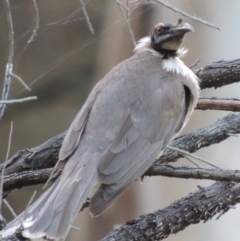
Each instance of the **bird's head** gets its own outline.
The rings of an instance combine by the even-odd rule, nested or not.
[[[172,56],[176,56],[182,42],[182,40],[184,36],[187,32],[194,31],[193,27],[189,24],[184,22],[180,17],[177,24],[175,25],[168,23],[161,23],[155,26],[154,30],[151,36],[151,47],[156,51],[160,53],[165,57]]]

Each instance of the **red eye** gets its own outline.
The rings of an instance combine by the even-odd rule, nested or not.
[[[172,27],[170,25],[165,23],[165,24],[162,23],[160,24],[155,27],[155,33],[158,35],[160,35],[167,30],[168,30]]]
[[[155,31],[159,36],[163,31],[164,33],[165,28],[163,24],[161,24],[157,26],[155,30]]]

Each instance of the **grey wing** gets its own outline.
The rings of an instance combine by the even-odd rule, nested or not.
[[[60,151],[59,155],[59,159],[56,165],[55,166],[53,171],[47,182],[47,184],[58,176],[58,174],[62,171],[69,156],[71,156],[75,150],[78,145],[87,122],[89,114],[95,101],[96,101],[98,95],[101,90],[102,86],[102,82],[99,82],[94,88],[90,94],[88,98],[75,118],[68,130],[63,141]]]
[[[93,215],[97,215],[106,209],[126,188],[130,183],[140,177],[152,164],[156,160],[170,140],[173,138],[177,131],[186,114],[185,108],[184,88],[180,83],[174,82],[164,83],[156,89],[152,90],[152,95],[148,96],[143,94],[131,107],[129,115],[123,124],[121,129],[114,141],[103,154],[99,161],[98,171],[102,184],[95,194],[91,198],[90,210]]]

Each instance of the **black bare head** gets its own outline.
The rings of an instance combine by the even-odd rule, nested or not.
[[[165,57],[163,58],[167,58],[170,56],[176,56],[182,42],[182,40],[184,36],[187,32],[194,31],[193,27],[190,24],[186,23],[180,18],[178,21],[179,22],[175,25],[174,25],[170,23],[161,23],[156,26],[151,36],[151,47],[156,51],[160,53]]]

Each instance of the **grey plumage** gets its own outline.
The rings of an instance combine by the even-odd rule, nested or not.
[[[22,235],[32,239],[46,236],[49,239],[64,240],[78,212],[88,197],[91,197],[90,211],[93,216],[98,215],[114,202],[130,183],[141,176],[161,154],[166,145],[182,128],[186,123],[196,104],[198,93],[198,85],[197,78],[190,69],[186,67],[178,57],[179,49],[164,49],[155,50],[149,36],[141,41],[135,50],[135,54],[112,69],[93,89],[85,103],[68,130],[59,155],[59,160],[52,175],[53,180],[61,173],[49,189],[23,214],[8,224],[4,231],[2,236],[8,236],[18,227],[23,226]],[[176,29],[182,34],[181,40],[184,34],[192,29],[187,25],[180,21],[176,26],[167,27],[163,24],[157,25],[151,39],[159,38],[170,29],[169,35]],[[176,46],[175,34],[173,39],[164,37],[164,46]],[[161,25],[164,29],[162,33]]]

